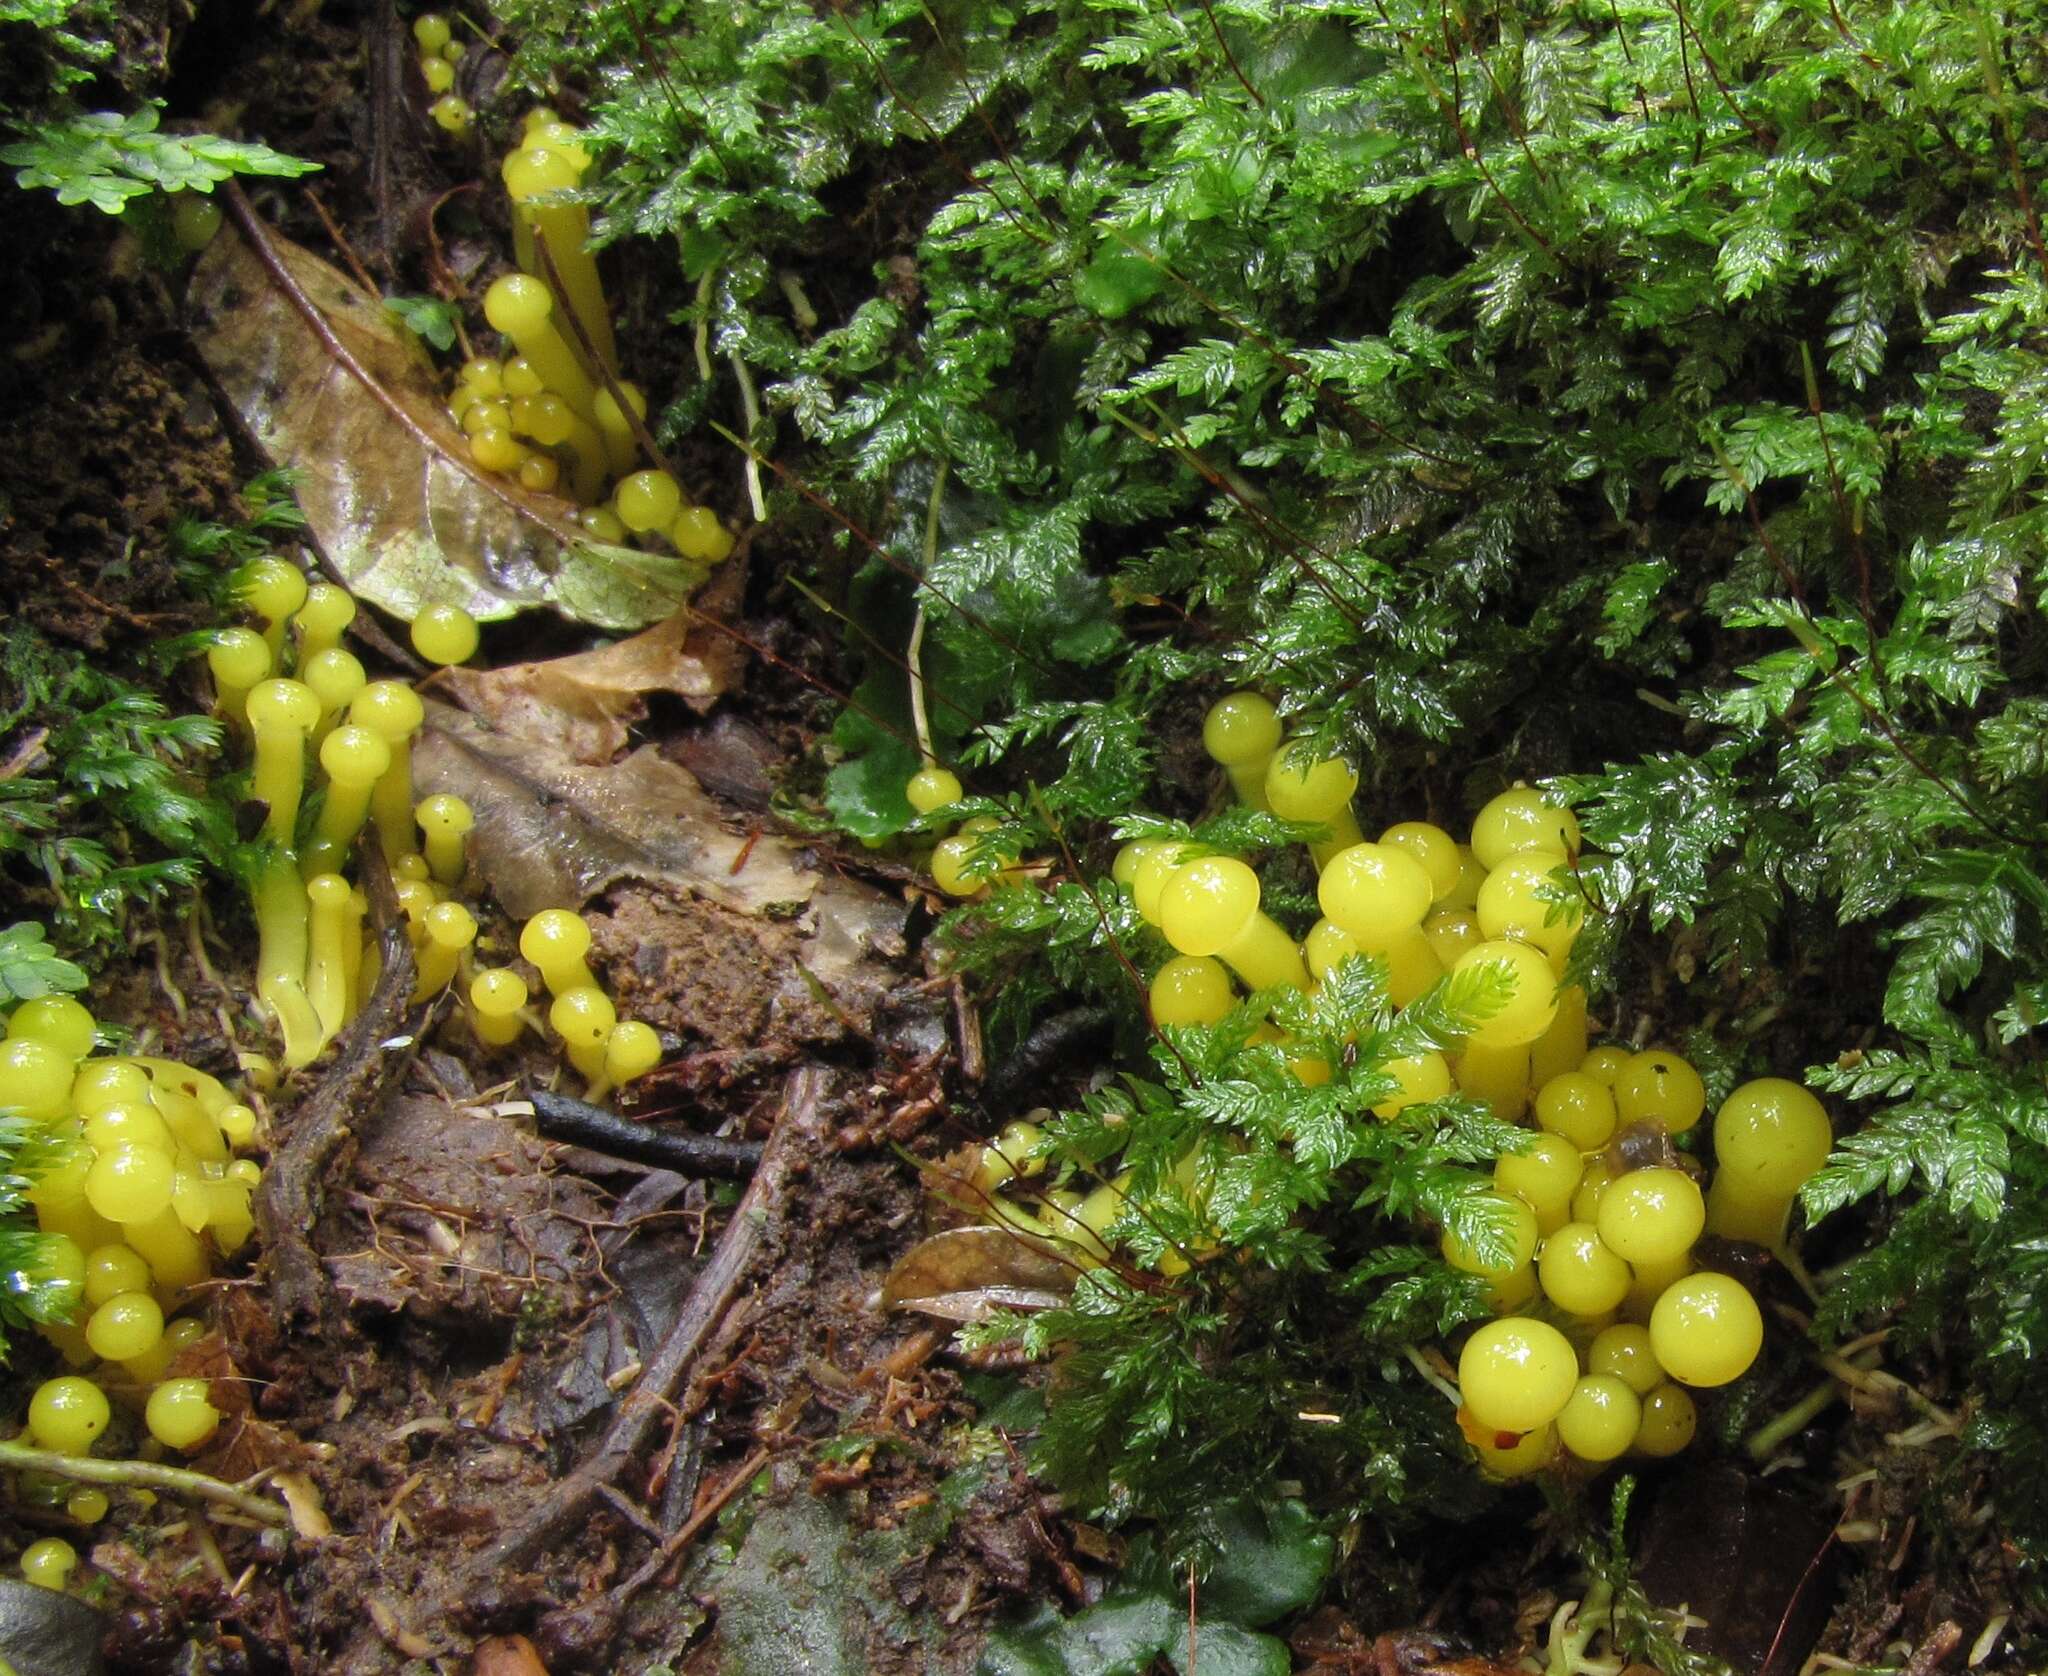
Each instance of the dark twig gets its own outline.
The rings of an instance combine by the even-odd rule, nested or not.
[[[763,1246],[783,1220],[792,1180],[826,1147],[828,1072],[807,1066],[791,1075],[777,1123],[745,1195],[729,1220],[710,1261],[699,1274],[666,1338],[646,1359],[642,1373],[622,1399],[603,1440],[538,1505],[474,1557],[466,1571],[471,1590],[496,1582],[582,1522],[602,1485],[613,1483],[642,1451],[657,1420],[666,1413]]]
[[[373,839],[361,845],[364,882],[378,934],[382,965],[374,992],[342,1039],[334,1061],[315,1089],[293,1105],[281,1126],[282,1138],[256,1190],[251,1208],[265,1248],[274,1316],[287,1333],[302,1323],[325,1323],[329,1293],[325,1271],[310,1239],[323,1207],[326,1178],[351,1150],[359,1128],[380,1110],[392,1087],[411,1063],[432,1006],[410,1007],[417,969],[382,852]]]
[[[740,1179],[752,1174],[763,1154],[762,1142],[702,1136],[683,1131],[657,1129],[571,1097],[536,1088],[527,1095],[535,1110],[535,1128],[544,1138],[692,1176]]]

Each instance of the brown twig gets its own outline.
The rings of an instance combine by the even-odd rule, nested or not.
[[[368,273],[343,231],[335,221],[319,196],[311,187],[302,185],[301,190],[315,212],[335,249],[363,289],[373,296],[381,296],[381,287]]]
[[[645,1363],[641,1376],[622,1399],[603,1440],[537,1506],[473,1558],[467,1572],[472,1589],[498,1581],[505,1572],[520,1567],[583,1518],[603,1485],[612,1483],[641,1452],[657,1419],[670,1410],[674,1392],[686,1382],[699,1354],[773,1230],[780,1228],[792,1180],[826,1145],[825,1109],[830,1077],[824,1069],[808,1065],[790,1076],[776,1125],[747,1191],[732,1216],[708,1265],[701,1271],[665,1339]]]
[[[353,1143],[359,1127],[378,1110],[414,1055],[432,1005],[415,1010],[409,1003],[416,979],[415,961],[381,849],[372,838],[361,845],[364,881],[378,933],[382,967],[374,992],[342,1039],[335,1061],[315,1088],[280,1118],[281,1139],[253,1197],[252,1210],[264,1244],[274,1316],[287,1334],[302,1323],[325,1324],[329,1294],[325,1271],[310,1239],[321,1212],[327,1176]]]

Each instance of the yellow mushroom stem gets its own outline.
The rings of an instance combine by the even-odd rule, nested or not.
[[[206,1281],[212,1269],[206,1250],[197,1237],[182,1225],[173,1209],[168,1206],[150,1220],[123,1224],[120,1232],[125,1243],[143,1257],[149,1265],[158,1292],[176,1293]]]
[[[257,558],[238,568],[230,582],[235,597],[264,621],[263,637],[269,650],[272,670],[283,668],[282,649],[289,618],[304,604],[309,591],[306,577],[297,567],[277,558]]]
[[[1488,1103],[1501,1121],[1515,1122],[1523,1115],[1528,1101],[1531,1050],[1526,1045],[1507,1047],[1490,1046],[1469,1041],[1453,1063],[1453,1071],[1460,1091]]]
[[[1261,910],[1259,882],[1249,866],[1230,857],[1205,857],[1176,869],[1159,894],[1160,926],[1168,942],[1182,954],[1214,957],[1224,962],[1253,990],[1272,987],[1310,988],[1309,974],[1299,948],[1287,932]]]
[[[1531,1045],[1530,1088],[1539,1090],[1555,1076],[1579,1069],[1588,1052],[1588,1020],[1586,992],[1580,985],[1575,984],[1559,988],[1557,1015],[1545,1032]]]
[[[290,851],[279,848],[270,852],[258,870],[253,893],[259,933],[257,993],[275,1016],[284,1041],[284,1063],[294,1068],[312,1062],[323,1042],[320,1021],[307,994],[305,984],[309,936],[307,895]]]
[[[576,154],[554,144],[531,144],[509,155],[500,170],[513,204],[515,222],[527,224],[533,236],[536,272],[546,273],[549,263],[560,282],[559,303],[572,312],[607,367],[617,368],[616,347],[595,256],[586,248],[589,235],[588,210],[583,204],[561,201],[559,194],[576,189],[582,172]],[[543,367],[542,374],[552,388],[560,388]],[[540,261],[540,248],[544,242],[547,262]]]
[[[613,475],[623,475],[631,472],[639,462],[641,451],[639,439],[633,422],[621,408],[611,389],[607,387],[598,390],[594,398],[594,419],[606,448],[609,467]],[[621,379],[616,386],[637,419],[644,421],[648,402],[638,387]]]
[[[613,1025],[605,1040],[600,1075],[589,1083],[585,1095],[587,1101],[594,1102],[604,1099],[616,1088],[651,1070],[660,1062],[662,1049],[659,1036],[652,1027],[638,1021],[622,1020]]]
[[[459,885],[467,869],[466,839],[475,824],[473,811],[464,800],[450,794],[438,794],[420,802],[415,809],[415,821],[423,837],[424,858],[435,881],[450,888]]]
[[[352,1021],[360,1011],[364,999],[363,972],[366,937],[363,927],[368,915],[368,899],[360,887],[352,886],[348,914],[348,923],[353,929],[343,943],[344,979],[346,995],[345,1022]]]
[[[371,813],[388,863],[414,850],[410,741],[424,721],[424,708],[416,693],[402,682],[385,680],[369,683],[350,705],[349,722],[375,732],[390,749],[390,764],[376,784],[371,797]]]
[[[310,688],[295,680],[273,679],[258,683],[251,691],[244,709],[255,741],[250,796],[267,807],[262,836],[288,849],[294,842],[298,813],[304,790],[306,741],[319,718],[319,701]]]
[[[392,764],[391,746],[369,728],[350,725],[332,731],[319,748],[319,762],[329,778],[326,795],[316,819],[314,834],[305,848],[304,871],[309,875],[339,873],[354,839],[366,820],[375,788]]]
[[[353,893],[349,883],[337,873],[323,870],[304,882],[310,909],[306,991],[325,1035],[331,1039],[344,1025],[351,1010],[348,983],[348,949],[351,939],[359,946],[361,931],[351,912]]]
[[[596,386],[553,319],[554,299],[544,283],[524,273],[502,276],[492,284],[485,296],[485,315],[491,326],[509,337],[550,391],[563,399],[593,428]]]

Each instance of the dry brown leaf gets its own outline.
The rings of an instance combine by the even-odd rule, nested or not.
[[[472,465],[464,436],[448,417],[436,372],[412,336],[377,299],[313,254],[266,230],[260,252],[235,228],[212,242],[194,273],[189,293],[199,350],[250,433],[272,459],[299,472],[298,499],[322,548],[353,592],[408,620],[425,603],[456,603],[483,620],[546,604],[577,620],[613,630],[636,629],[670,616],[706,575],[703,565],[594,542],[570,522],[575,507],[560,497],[530,493]]]
[[[443,671],[431,684],[502,735],[550,742],[573,760],[587,764],[609,763],[627,743],[629,726],[645,717],[647,693],[669,693],[680,697],[701,715],[737,682],[745,667],[744,653],[731,638],[700,622],[695,611],[683,610],[643,632],[597,650],[555,659],[485,670],[458,668]],[[728,566],[705,594],[741,573]]]
[[[533,1644],[523,1635],[488,1638],[477,1645],[470,1669],[470,1676],[548,1676],[548,1670]]]
[[[744,913],[798,911],[818,889],[820,874],[800,865],[789,845],[770,835],[757,839],[736,873],[734,867],[750,840],[724,829],[721,811],[687,772],[646,747],[611,766],[591,767],[541,738],[499,735],[460,712],[430,704],[428,725],[413,753],[415,783],[421,796],[448,791],[469,802],[477,822],[470,841],[475,866],[509,914],[522,918],[549,907],[578,906],[622,877],[670,882]]]
[[[991,1225],[950,1228],[924,1239],[898,1260],[884,1280],[881,1295],[884,1306],[910,1309],[960,1323],[979,1320],[995,1309],[1046,1309],[1064,1302],[1077,1275],[1073,1261],[1056,1255],[1004,1228]]]

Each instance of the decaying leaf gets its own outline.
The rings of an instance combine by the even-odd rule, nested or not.
[[[488,1638],[477,1645],[470,1669],[470,1676],[548,1676],[548,1671],[532,1642],[522,1635]]]
[[[703,565],[590,541],[570,520],[574,505],[558,497],[530,493],[471,464],[465,438],[447,416],[436,373],[413,337],[376,299],[319,258],[266,230],[261,251],[232,228],[214,240],[192,276],[195,343],[245,425],[271,459],[300,473],[298,496],[313,533],[352,591],[407,620],[426,603],[453,603],[486,620],[546,604],[577,620],[613,630],[633,630],[668,617],[705,577]]]
[[[681,611],[639,634],[591,652],[486,670],[452,668],[435,677],[431,687],[451,695],[467,712],[504,734],[551,740],[576,762],[606,764],[627,744],[629,725],[645,717],[647,693],[673,693],[701,713],[736,683],[744,667],[744,655],[733,639],[702,623],[693,611]],[[705,590],[705,596],[739,580],[740,572],[728,565]],[[699,596],[700,609],[713,605],[709,597]]]
[[[949,1228],[922,1240],[896,1262],[882,1284],[881,1299],[886,1307],[912,1309],[944,1319],[963,1322],[978,1320],[994,1309],[1045,1309],[1065,1301],[1078,1271],[1072,1262],[995,1225]]]

